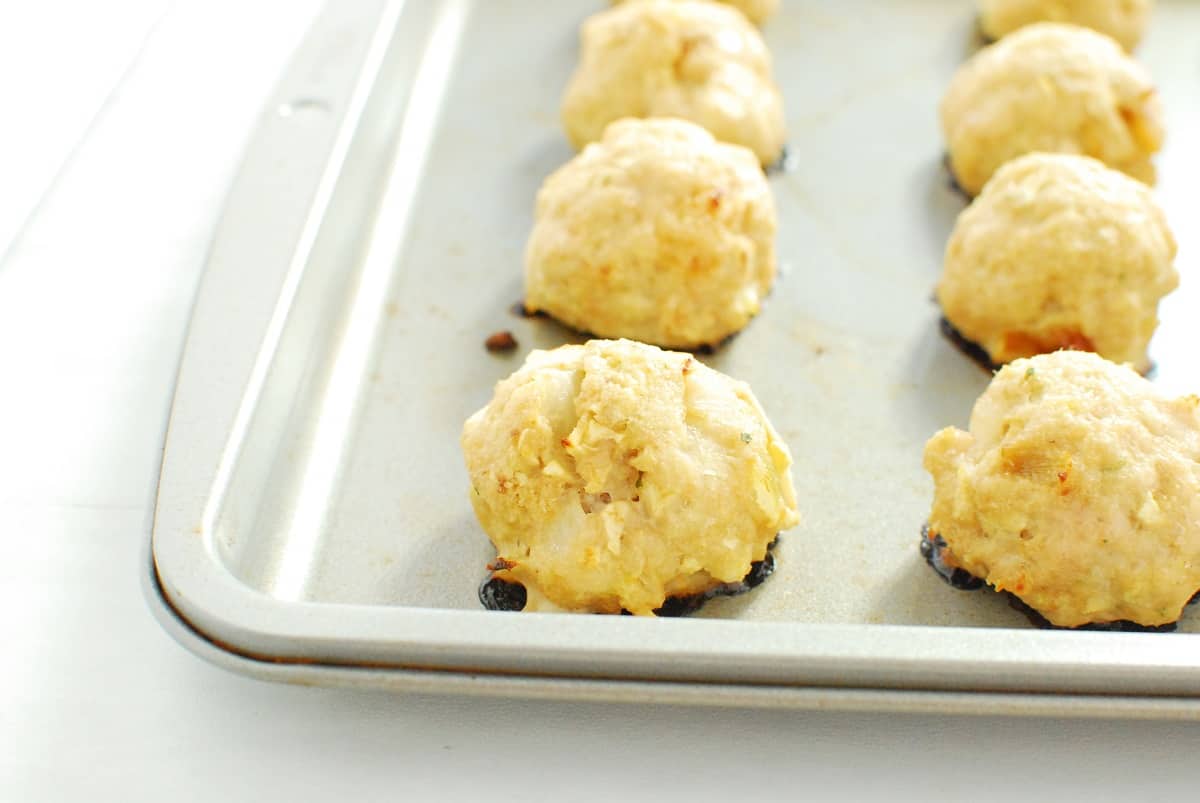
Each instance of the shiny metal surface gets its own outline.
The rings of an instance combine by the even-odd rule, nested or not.
[[[1034,712],[1029,695],[1122,695],[1155,716],[1148,695],[1173,697],[1172,710],[1200,714],[1200,617],[1189,611],[1177,635],[1036,632],[996,594],[955,592],[930,573],[915,548],[932,489],[919,463],[924,440],[940,427],[964,422],[988,376],[942,339],[930,295],[946,238],[963,201],[948,185],[936,121],[936,104],[954,69],[977,46],[970,12],[958,4],[929,0],[826,3],[791,0],[766,29],[789,112],[792,170],[772,177],[780,212],[783,274],[761,317],[706,363],[750,383],[797,458],[797,490],[805,522],[782,538],[775,577],[750,595],[715,601],[689,621],[481,612],[475,594],[492,553],[470,510],[457,438],[462,422],[530,349],[558,345],[575,337],[545,320],[516,318],[509,310],[521,296],[521,255],[538,184],[572,154],[557,125],[558,97],[575,63],[577,25],[598,3],[437,2],[331,4],[279,87],[228,202],[195,311],[168,435],[152,546],[163,598],[204,642],[255,662],[256,674],[287,676],[300,663],[307,683],[365,666],[381,686],[407,673],[502,693],[514,676],[527,691],[640,684],[646,697],[686,683],[719,684],[720,693],[782,687],[837,706],[847,692],[957,695],[963,711],[997,694],[1015,712]],[[1169,146],[1159,160],[1160,194],[1180,238],[1183,287],[1165,303],[1152,355],[1161,366],[1155,380],[1176,392],[1196,391],[1194,235],[1187,225],[1197,114],[1190,45],[1200,27],[1200,6],[1182,1],[1159,3],[1151,35],[1140,52],[1158,80],[1168,111]],[[521,346],[513,357],[486,353],[482,340],[499,329],[512,329]]]

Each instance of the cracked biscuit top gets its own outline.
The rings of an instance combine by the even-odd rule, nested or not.
[[[779,532],[799,522],[790,470],[791,456],[747,386],[705,366],[692,357],[629,341],[596,341],[532,353],[519,371],[497,384],[493,399],[464,423],[462,445],[471,482],[470,496],[479,521],[497,549],[496,577],[526,586],[529,610],[568,610],[649,615],[669,596],[688,596],[742,580]]]

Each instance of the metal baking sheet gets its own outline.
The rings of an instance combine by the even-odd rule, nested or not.
[[[527,693],[608,695],[637,683],[636,699],[674,699],[690,683],[733,701],[764,694],[775,702],[903,699],[909,708],[952,695],[960,710],[994,710],[984,700],[1007,699],[1007,711],[1038,710],[1029,700],[1086,701],[1095,710],[1200,716],[1200,614],[1189,610],[1175,635],[1038,631],[996,594],[958,592],[936,579],[916,551],[932,488],[920,465],[923,443],[940,426],[964,424],[989,377],[940,336],[931,295],[953,220],[965,203],[947,181],[936,106],[956,67],[979,46],[970,4],[935,0],[789,1],[765,29],[786,101],[793,169],[771,177],[779,208],[781,277],[761,316],[706,363],[750,383],[791,450],[803,523],[780,539],[776,575],[750,595],[716,600],[687,620],[483,612],[476,595],[493,551],[471,513],[458,439],[462,423],[531,350],[579,340],[550,321],[515,316],[534,195],[543,178],[573,155],[558,125],[558,100],[577,59],[577,26],[604,2],[511,0],[331,3],[303,44],[254,137],[213,246],[192,321],[169,427],[153,531],[150,595],[173,631],[199,652],[255,674],[333,683],[349,669],[372,685],[459,688],[467,676],[474,690]],[[1162,0],[1142,50],[1167,105],[1169,144],[1159,159],[1159,195],[1179,235],[1182,287],[1162,305],[1155,381],[1176,393],[1197,390],[1195,244],[1189,218],[1198,116],[1192,46],[1200,29],[1200,4]],[[482,340],[502,328],[513,331],[521,347],[510,357],[488,354]]]

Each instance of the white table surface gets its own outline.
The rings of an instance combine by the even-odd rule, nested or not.
[[[165,416],[192,296],[220,205],[262,101],[317,6],[317,0],[259,2],[132,0],[0,4],[0,286],[0,544],[0,801],[510,799],[533,800],[758,799],[1195,800],[1200,726],[1183,723],[978,718],[649,707],[405,696],[265,684],[210,666],[178,646],[159,628],[143,601],[139,576]]]

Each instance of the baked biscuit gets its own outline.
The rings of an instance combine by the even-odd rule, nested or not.
[[[479,521],[496,548],[495,577],[526,587],[526,610],[565,610],[650,615],[669,598],[696,595],[745,578],[754,562],[763,560],[778,532],[799,523],[790,471],[791,457],[747,385],[708,368],[690,356],[628,341],[594,341],[531,353],[521,369],[497,385],[493,399],[465,422],[461,442],[472,487],[470,497]]]
[[[995,365],[1065,347],[1093,351],[1117,363],[1129,363],[1143,373],[1151,366],[1146,350],[1158,323],[1158,302],[1179,284],[1175,267],[1176,243],[1163,212],[1146,186],[1088,157],[1037,153],[1020,157],[1002,166],[958,219],[946,248],[943,273],[935,293],[946,318],[966,339],[981,346]]]
[[[1089,155],[1150,185],[1156,176],[1150,157],[1161,148],[1164,136],[1162,107],[1147,70],[1124,53],[1112,38],[1078,26],[1039,22],[1023,28],[979,52],[958,70],[941,103],[940,116],[951,167],[960,186],[970,195],[976,195],[998,167],[1013,158],[1033,151]]]
[[[960,568],[1021,599],[1054,625],[1068,627],[1128,621],[1149,627],[1173,623],[1200,586],[1200,397],[1169,398],[1135,372],[1090,353],[1064,351],[1017,361],[1001,369],[973,408],[968,433],[952,427],[938,432],[925,446],[924,464],[935,485],[929,532],[947,543],[940,557],[948,568]]]
[[[630,119],[611,124],[602,141],[593,144],[547,179],[537,197],[535,220],[525,255],[525,306],[532,312],[545,312],[576,329],[605,337],[623,337],[663,346],[688,349],[717,344],[743,327],[757,312],[776,275],[775,242],[776,214],[771,190],[752,153],[742,147],[720,143],[702,128],[682,120]]]
[[[600,139],[609,123],[625,117],[675,117],[697,122],[720,140],[749,147],[764,165],[778,161],[786,138],[782,99],[772,77],[770,55],[759,31],[738,11],[721,3],[648,0],[624,4],[592,16],[583,24],[581,62],[567,88],[562,105],[562,119],[568,137],[577,149]]]

